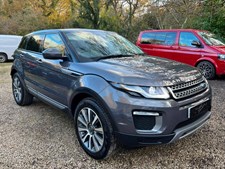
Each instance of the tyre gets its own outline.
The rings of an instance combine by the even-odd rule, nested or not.
[[[1,53],[0,54],[0,63],[3,63],[7,61],[7,56],[5,54]]]
[[[209,79],[214,79],[216,75],[216,73],[215,68],[213,64],[207,61],[203,61],[199,63],[198,63],[197,67],[200,71],[205,77],[206,79],[211,80]]]
[[[97,101],[92,98],[86,98],[79,103],[75,111],[74,119],[75,121],[75,128],[77,137],[80,144],[84,151],[90,156],[95,159],[103,159],[109,156],[113,151],[116,147],[115,138],[113,134],[113,129],[109,119],[107,115],[107,113],[100,105]]]
[[[25,85],[18,73],[15,73],[12,78],[12,85],[13,95],[15,100],[17,104],[21,106],[30,105],[33,101],[33,96],[26,90]]]

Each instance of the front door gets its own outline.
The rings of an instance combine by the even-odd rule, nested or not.
[[[176,60],[190,65],[195,66],[196,61],[201,57],[201,53],[203,48],[193,45],[192,44],[193,41],[196,41],[200,43],[200,40],[191,32],[180,32],[179,39],[179,48],[175,53],[177,59]]]
[[[67,60],[56,59],[56,60],[42,58],[42,63],[40,64],[42,77],[41,78],[41,83],[43,87],[41,93],[48,97],[52,99],[48,100],[53,104],[58,104],[59,109],[64,107],[62,106],[67,106],[68,100],[68,94],[72,85],[76,81],[78,77],[72,76],[74,77],[72,77],[67,74],[62,73],[69,68],[71,64],[70,58]],[[66,50],[65,46],[59,34],[55,33],[56,34],[46,34],[46,35],[43,46],[43,51],[49,48],[55,48],[59,49],[62,53],[63,54],[67,53]]]

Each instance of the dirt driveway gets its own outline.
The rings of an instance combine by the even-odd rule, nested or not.
[[[157,145],[144,148],[131,150],[119,149],[118,152],[106,160],[100,161],[95,161],[87,156],[75,141],[75,134],[73,126],[73,122],[68,115],[45,104],[37,100],[30,106],[26,107],[21,107],[17,106],[13,99],[11,89],[11,80],[9,74],[11,63],[0,64],[0,101],[1,105],[0,110],[0,169],[15,168],[19,168],[24,169],[29,168],[76,168],[89,169],[94,168],[113,169],[122,168],[129,169],[140,168],[140,169],[149,168],[225,168],[225,78],[210,81],[213,91],[213,101],[212,116],[209,122],[197,132],[190,136],[173,144],[167,145]]]

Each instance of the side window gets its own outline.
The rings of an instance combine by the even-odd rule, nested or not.
[[[176,40],[177,33],[175,32],[167,32],[165,41],[165,45],[171,46],[171,45],[175,44]]]
[[[156,34],[155,38],[152,43],[155,44],[164,45],[165,43],[166,36],[166,32],[156,32],[158,33],[154,33]]]
[[[47,34],[45,38],[44,45],[44,50],[50,48],[55,48],[59,49],[64,55],[65,50],[65,46],[60,36],[58,35],[60,34]]]
[[[44,35],[34,35],[30,37],[28,42],[27,45],[26,49],[31,51],[38,52],[42,52],[42,47],[43,43]]]
[[[143,33],[141,39],[141,43],[144,44],[152,44],[153,41],[155,37],[155,33]]]
[[[141,41],[142,44],[154,44],[163,45],[167,45],[169,46],[174,44],[176,40],[176,37],[177,33],[175,32],[153,32],[155,33],[151,32],[152,33],[148,32],[150,33],[143,33]]]
[[[28,37],[23,37],[23,38],[21,42],[22,43],[20,43],[18,48],[22,49],[26,49],[26,46],[29,39]]]
[[[189,32],[182,32],[180,33],[179,44],[181,46],[192,47],[196,48],[197,47],[191,44],[193,41],[198,41],[199,43],[199,40],[193,33]]]

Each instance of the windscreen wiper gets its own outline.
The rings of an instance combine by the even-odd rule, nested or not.
[[[133,54],[120,54],[116,55],[109,55],[101,57],[99,57],[95,60],[97,61],[107,59],[115,58],[126,57],[131,57],[135,55]]]

